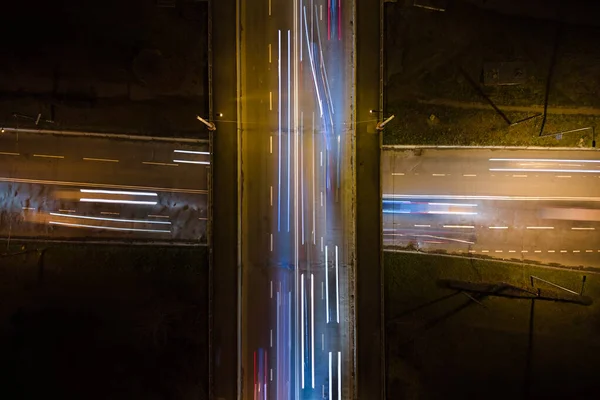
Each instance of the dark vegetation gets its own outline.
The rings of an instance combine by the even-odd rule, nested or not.
[[[207,3],[189,0],[176,1],[132,0],[64,0],[60,1],[22,0],[2,5],[3,22],[0,26],[0,46],[2,50],[2,62],[0,66],[0,122],[3,126],[14,127],[99,131],[120,133],[149,134],[159,136],[197,136],[202,130],[195,119],[196,114],[203,114],[207,108]],[[156,7],[161,3],[174,3],[177,7]],[[39,113],[42,117],[39,125],[35,126],[35,119]]]
[[[525,265],[517,267],[513,264],[483,260],[407,253],[385,253],[385,284],[388,399],[422,399],[483,398],[487,399],[560,398],[595,399],[600,388],[596,373],[600,365],[600,328],[599,309],[600,281],[597,274]],[[583,278],[586,274],[583,302],[573,302],[573,295],[539,282],[531,286],[532,275],[581,293]],[[492,284],[509,288],[503,296],[492,295]],[[543,297],[533,301],[531,292],[535,293],[541,287]],[[456,287],[469,289],[462,294]]]
[[[81,246],[38,243],[33,245],[2,247],[0,262],[0,381],[2,399],[26,399],[43,397],[70,399],[199,399],[207,398],[207,248],[151,247],[131,247],[92,245]]]
[[[567,2],[553,1],[541,2],[465,0],[449,2],[446,12],[438,12],[412,7],[412,0],[386,4],[386,114],[396,114],[396,120],[385,129],[384,144],[477,145],[563,146],[591,147],[594,129],[600,116],[600,48],[596,45],[600,39],[600,25],[591,15],[599,15],[598,3],[582,0]],[[522,77],[516,85],[487,85],[484,76],[487,63],[520,62]],[[576,132],[540,137],[540,133],[546,135],[582,128],[588,129]],[[543,116],[546,105],[547,109],[545,121]]]

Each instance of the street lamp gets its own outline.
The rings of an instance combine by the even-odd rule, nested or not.
[[[208,130],[211,131],[215,131],[216,129],[216,127],[214,123],[206,120],[199,116],[197,116],[197,119],[207,126]],[[223,115],[219,113],[218,115],[221,116]]]
[[[376,129],[382,131],[385,126],[388,123],[393,119],[395,118],[395,115],[391,115],[391,116],[384,120],[385,121],[379,122],[378,123],[377,122]]]

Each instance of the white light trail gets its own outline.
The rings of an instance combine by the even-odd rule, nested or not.
[[[122,191],[91,189],[80,189],[80,193],[102,194],[128,195],[137,196],[158,196],[157,193],[145,192]]]
[[[83,157],[83,160],[86,161],[91,161],[104,162],[108,162],[117,163],[120,161],[117,159],[109,159],[99,158]]]
[[[288,104],[287,123],[288,127],[287,146],[287,157],[288,161],[287,166],[288,183],[287,188],[287,231],[290,232],[290,209],[291,187],[291,107],[292,103],[291,96],[291,32],[292,31],[288,30],[288,61],[287,68],[288,76],[287,74],[288,82]]]
[[[80,198],[79,201],[82,202],[96,202],[101,203],[120,204],[124,204],[145,205],[155,205],[158,203],[155,201],[144,201],[122,200],[102,199],[92,198]]]
[[[476,215],[479,213],[475,212],[470,212],[450,211],[427,211],[426,214],[439,215]]]
[[[314,356],[314,274],[311,274],[311,360],[312,382],[312,388],[315,389],[315,379]]]
[[[339,323],[339,283],[338,262],[338,247],[336,244],[335,249],[335,264],[336,284],[336,305],[337,323]]]
[[[439,206],[450,206],[469,207],[477,207],[477,204],[463,203],[428,203],[428,205]]]
[[[313,188],[312,193],[312,198],[313,220],[313,244],[316,245],[316,202],[315,198],[316,188],[315,180],[316,182],[315,171],[315,153],[317,149],[315,137],[315,123],[314,110],[312,113],[312,134],[311,139],[314,150],[312,153],[312,184]]]
[[[600,173],[600,169],[596,170],[584,170],[562,169],[545,169],[523,168],[524,169],[516,168],[490,168],[489,171],[496,172],[541,172],[564,173]]]
[[[600,160],[581,160],[559,159],[537,159],[507,158],[492,158],[488,160],[493,162],[497,161],[520,162],[555,162],[576,163],[600,163]]]
[[[102,226],[70,223],[66,223],[54,221],[49,221],[49,224],[54,225],[66,226],[71,227],[77,227],[86,228],[99,229],[119,231],[139,232],[160,233],[171,233],[171,230],[156,230],[148,229],[126,228],[122,228]]]
[[[305,237],[305,221],[304,214],[305,216],[304,197],[304,156],[303,123],[303,111],[300,118],[300,131],[299,129],[300,135],[300,179],[299,183],[301,187],[301,218],[302,232],[301,236],[302,238],[302,245],[304,245]]]
[[[323,115],[322,100],[321,102],[320,94],[316,78],[316,75],[314,61],[313,57],[312,52],[309,44],[307,52],[308,51],[311,68],[312,73],[315,86],[315,89],[318,101],[320,112],[320,117],[324,116]],[[307,43],[308,41],[308,33],[306,17],[306,8],[305,6],[303,10],[304,12],[304,16],[305,30],[307,38]]]
[[[282,129],[281,125],[282,121],[282,89],[281,66],[281,30],[278,30],[278,233],[281,229],[281,192],[282,156],[281,152],[282,136]]]
[[[329,309],[328,280],[328,246],[325,246],[325,284],[326,294],[325,298],[326,302],[326,320],[327,324],[330,320],[329,315]]]
[[[180,150],[174,150],[174,153],[192,154],[199,155],[210,155],[210,152],[202,151],[198,151]]]
[[[281,288],[277,292],[277,298],[276,321],[276,351],[277,357],[276,355],[277,369],[276,369],[278,380],[277,378],[276,383],[278,391],[279,393],[280,391],[281,378],[279,372],[281,369],[280,365],[281,361],[280,348],[280,329],[279,331],[280,321],[280,292]]]
[[[171,222],[167,221],[143,220],[122,219],[87,216],[70,214],[64,214],[51,212],[50,215],[54,216],[63,217],[73,218],[94,220],[101,221],[120,222],[133,223],[159,224],[166,225],[171,225]]]
[[[330,117],[330,121],[333,127],[332,115],[334,114],[334,109],[331,97],[331,92],[329,84],[323,55],[321,37],[319,24],[317,24],[317,36],[318,44],[320,55],[320,67],[323,73],[324,80],[325,84],[325,96],[328,101],[329,107],[331,112]],[[317,9],[315,4],[314,11],[316,15]]]
[[[190,164],[205,165],[210,165],[210,162],[208,161],[198,161],[182,160],[174,159],[173,162],[174,163]]]
[[[338,399],[342,399],[342,384],[341,365],[341,352],[338,351],[338,380],[337,378],[338,384]]]
[[[304,274],[301,274],[301,317],[300,321],[301,329],[301,374],[302,390],[305,386],[305,367],[304,360],[305,362],[304,339],[304,305],[305,297],[304,278]]]
[[[446,240],[455,242],[460,243],[471,244],[475,244],[474,242],[460,239],[451,238],[447,237],[443,237],[432,235],[413,235],[416,237],[424,237],[434,239]]]
[[[526,196],[503,196],[481,195],[414,195],[392,194],[384,194],[383,196],[385,201],[392,199],[406,198],[407,199],[433,199],[456,200],[480,200],[503,201],[577,201],[600,202],[600,197],[542,197],[534,196],[530,197]]]
[[[332,392],[332,352],[329,352],[329,398],[331,398]]]

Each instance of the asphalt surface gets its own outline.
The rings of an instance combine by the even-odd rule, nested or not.
[[[207,211],[207,168],[211,162],[207,144],[192,145],[188,143],[115,140],[101,138],[6,132],[0,135],[0,236],[15,238],[175,241],[194,243],[206,243]]]
[[[337,2],[330,10],[326,1],[304,1],[264,0],[249,6],[243,2],[241,9],[242,43],[241,55],[242,189],[242,344],[243,398],[345,399],[351,396],[351,338],[352,321],[349,317],[348,274],[347,262],[353,250],[352,227],[351,111],[352,56],[351,6]]]
[[[423,251],[443,251],[454,254],[487,256],[502,259],[528,260],[554,265],[600,267],[600,155],[594,151],[482,150],[427,150],[385,151],[382,157],[384,244],[388,247],[412,245]]]

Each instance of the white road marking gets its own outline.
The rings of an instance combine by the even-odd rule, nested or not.
[[[495,250],[495,253],[501,253],[504,251],[502,250]]]
[[[272,104],[273,106],[272,102],[273,100],[272,92],[271,90],[269,93],[269,109],[271,112],[272,108]]]
[[[571,176],[569,175],[557,175],[556,178],[571,178]]]
[[[469,253],[476,253],[476,250],[468,250]]]
[[[270,186],[270,206],[273,206],[273,186]]]
[[[402,173],[392,173],[392,176],[403,176],[406,174]]]
[[[512,177],[517,178],[525,178],[529,175],[512,175]]]
[[[0,152],[0,155],[17,156],[21,155],[19,153],[9,152]]]
[[[169,163],[155,162],[143,161],[142,164],[148,165],[165,166],[176,167],[179,165],[174,163]]]
[[[31,207],[22,207],[23,210],[35,210],[35,208]]]
[[[83,160],[85,161],[89,161],[106,162],[110,162],[117,163],[120,161],[116,159],[92,158],[84,157]]]
[[[33,154],[34,157],[45,158],[63,159],[64,159],[64,156],[55,155],[37,154]]]
[[[534,250],[535,253],[540,253],[543,251],[539,250]]]
[[[511,253],[515,253],[517,251],[514,250],[510,250],[507,252]]]
[[[528,253],[528,250],[521,250],[521,253]]]
[[[415,224],[414,227],[431,227],[431,225],[425,225]]]
[[[573,250],[573,253],[580,253],[580,250]]]
[[[573,227],[570,229],[575,230],[581,230],[592,231],[596,229],[593,227]]]
[[[273,235],[271,232],[270,237],[270,250],[272,253],[273,249]]]
[[[474,229],[475,227],[471,225],[443,225],[444,228],[459,229]]]
[[[555,253],[555,250],[548,250],[548,253]]]
[[[181,160],[176,159],[172,161],[174,162],[173,163],[193,164],[207,165],[211,165],[209,161],[199,161]]]
[[[67,209],[59,209],[59,212],[76,212],[75,210]]]
[[[447,175],[445,174],[439,174],[435,173],[431,175],[437,177],[443,177]]]
[[[592,250],[586,250],[586,253],[591,253],[594,251]]]
[[[478,175],[474,174],[463,174],[463,177],[475,177]]]
[[[490,251],[488,250],[481,250],[482,253],[487,253]]]
[[[204,151],[200,151],[182,150],[175,150],[172,152],[177,153],[187,154],[204,155],[210,155],[210,152]]]
[[[548,226],[529,226],[525,228],[527,229],[534,230],[550,230],[554,229],[554,227]]]
[[[489,229],[508,229],[508,227],[506,226],[490,226]]]
[[[567,250],[560,250],[560,253],[567,253]]]
[[[269,63],[273,62],[272,61],[272,46],[269,42],[268,47],[268,55]],[[270,0],[269,1],[270,3]]]

